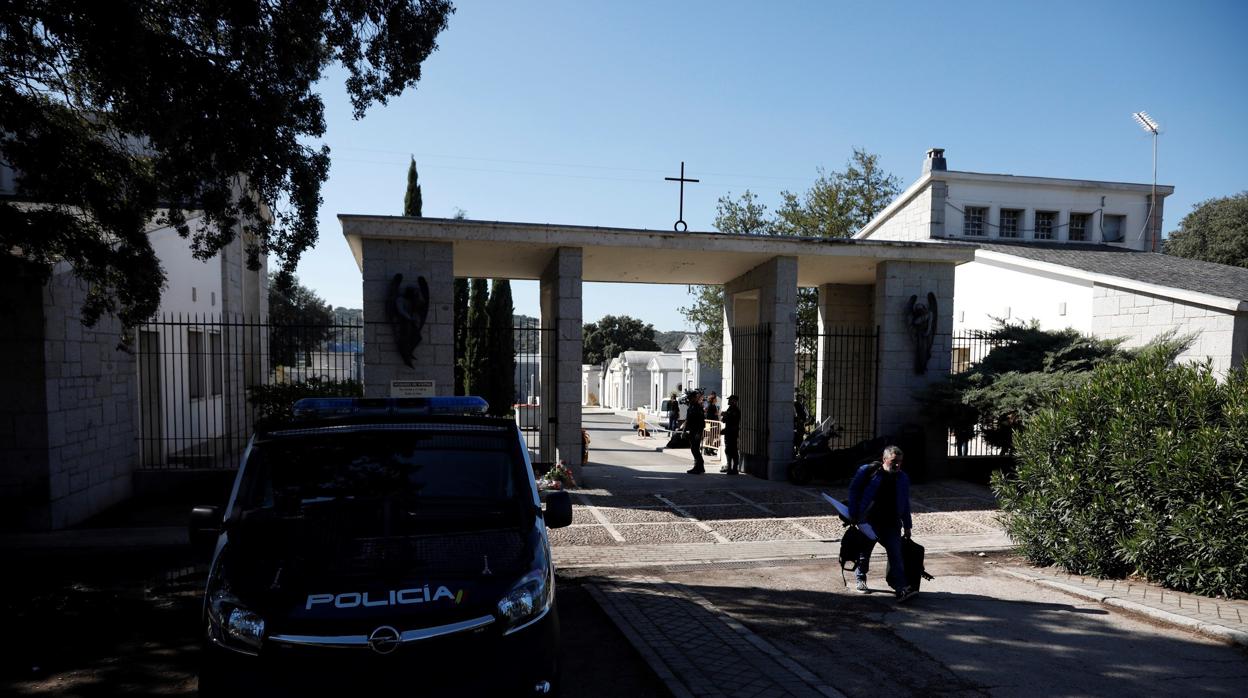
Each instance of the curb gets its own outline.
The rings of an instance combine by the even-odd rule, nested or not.
[[[625,636],[629,643],[642,657],[646,663],[672,694],[674,698],[695,698],[656,651],[636,632],[597,585],[591,583],[584,586],[600,607],[608,616],[612,622]]]
[[[1201,621],[1179,614],[1159,609],[1132,601],[1052,580],[1034,576],[1015,570],[1003,568],[1000,571],[1013,577],[1108,606],[1119,608],[1164,623],[1176,626],[1228,643],[1248,647],[1248,633],[1222,625]]]

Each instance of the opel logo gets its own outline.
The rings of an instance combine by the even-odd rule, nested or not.
[[[375,652],[383,655],[391,653],[398,647],[401,642],[401,635],[396,629],[390,626],[381,626],[374,630],[368,638],[368,646]]]

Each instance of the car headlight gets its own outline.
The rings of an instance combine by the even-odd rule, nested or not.
[[[247,608],[232,591],[221,570],[222,565],[218,564],[210,577],[207,594],[208,631],[211,638],[216,644],[241,653],[252,655],[258,654],[264,637],[265,623],[261,616]]]
[[[539,569],[531,571],[518,581],[498,603],[498,613],[506,628],[504,635],[518,631],[539,620],[549,609],[553,600],[553,586],[548,565],[544,565]]]

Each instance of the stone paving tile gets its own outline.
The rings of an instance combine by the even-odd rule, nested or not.
[[[604,527],[598,526],[577,526],[565,528],[549,530],[550,544],[555,547],[574,547],[589,546],[593,547],[608,546],[614,546],[619,545]]]
[[[715,541],[714,535],[692,523],[680,523],[678,524],[641,524],[631,525],[623,524],[616,526],[616,530],[624,537],[627,544],[694,543]]]
[[[610,579],[589,587],[593,596],[665,683],[675,696],[842,696],[837,690],[820,682],[815,675],[783,655],[772,645],[723,613],[691,590],[653,577],[624,577]]]
[[[912,496],[912,505],[925,505],[933,510],[945,512],[960,511],[977,511],[991,508],[990,503],[978,498],[958,497],[938,497]]]
[[[572,525],[589,524],[598,524],[599,522],[588,507],[573,505],[573,514]]]
[[[807,490],[792,488],[788,488],[780,490],[768,490],[746,491],[738,492],[747,499],[766,505],[774,503],[805,503],[813,501],[812,493]]]
[[[648,522],[675,523],[685,522],[686,518],[668,507],[645,508],[611,508],[603,507],[598,510],[613,524],[638,523]]]
[[[790,540],[810,540],[809,536],[785,521],[769,520],[751,520],[747,521],[717,522],[713,525],[715,531],[732,541],[767,541]]]
[[[684,490],[680,491],[662,492],[663,496],[678,506],[697,505],[738,505],[742,503],[740,499],[736,498],[726,491],[712,491]]]
[[[697,519],[703,521],[714,521],[759,518],[768,518],[772,517],[756,507],[735,500],[730,504],[723,505],[703,506],[681,505],[682,509]]]
[[[1101,579],[1070,574],[1058,568],[1015,568],[1005,568],[1006,573],[1041,583],[1068,592],[1095,599],[1104,604],[1121,608],[1187,627],[1191,630],[1248,647],[1248,601],[1209,598],[1171,590],[1139,579],[1121,580]]]
[[[653,507],[663,504],[652,494],[627,494],[613,495],[599,490],[597,493],[589,493],[577,492],[588,504],[603,507]],[[574,497],[574,503],[581,503]]]
[[[835,517],[835,510],[830,504],[820,501],[810,501],[812,502],[771,504],[767,507],[781,517],[800,517],[830,515]]]
[[[916,537],[950,534],[972,533],[993,530],[974,521],[968,520],[960,515],[945,513],[912,513],[913,533]]]

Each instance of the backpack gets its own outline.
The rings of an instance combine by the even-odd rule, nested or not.
[[[876,542],[869,538],[855,525],[849,525],[846,530],[841,541],[839,556],[840,565],[843,583],[847,586],[847,581],[845,575],[845,571],[856,571],[858,567],[858,557]]]

